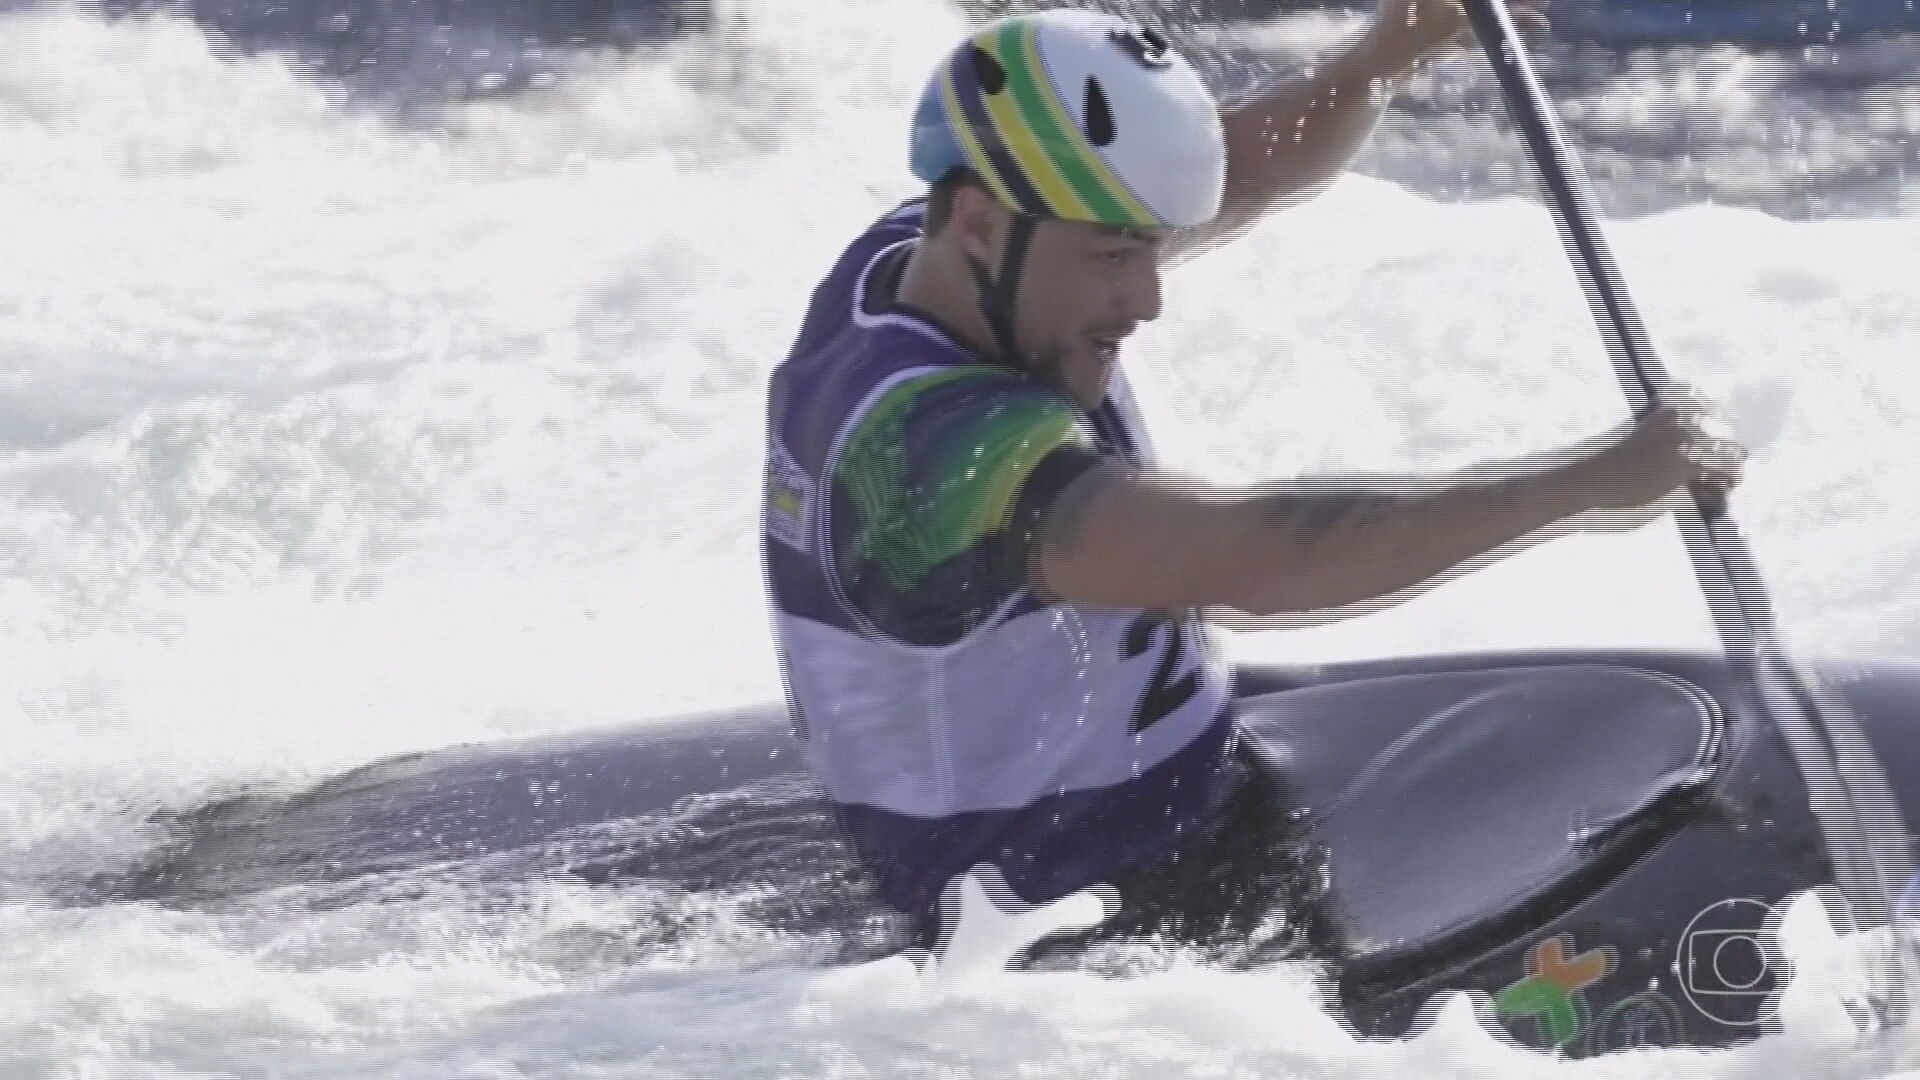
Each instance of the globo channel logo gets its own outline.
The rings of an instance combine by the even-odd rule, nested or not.
[[[1779,992],[1791,974],[1772,930],[1779,923],[1773,907],[1755,898],[1731,898],[1708,906],[1693,917],[1680,937],[1673,967],[1677,982],[1688,1003],[1704,1017],[1733,1027],[1756,1027],[1766,1022],[1777,1008]]]

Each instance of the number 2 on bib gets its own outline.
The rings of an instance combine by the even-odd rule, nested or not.
[[[1137,734],[1169,715],[1193,697],[1199,689],[1198,672],[1190,671],[1176,680],[1173,674],[1184,666],[1184,637],[1178,624],[1156,613],[1146,612],[1130,624],[1123,639],[1123,658],[1134,658],[1161,644],[1161,656],[1133,712],[1130,730]],[[1162,644],[1155,639],[1165,639]]]

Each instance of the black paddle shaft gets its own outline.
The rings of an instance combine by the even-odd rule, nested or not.
[[[1834,863],[1838,886],[1847,898],[1857,925],[1884,924],[1912,869],[1908,835],[1892,790],[1854,712],[1837,693],[1809,681],[1789,662],[1781,646],[1772,605],[1746,541],[1720,501],[1696,497],[1693,512],[1682,514],[1680,524],[1696,577],[1707,600],[1729,661],[1745,675],[1756,705],[1774,719],[1802,773]],[[1673,382],[1653,350],[1596,221],[1585,179],[1564,143],[1556,117],[1539,84],[1512,21],[1500,0],[1460,0],[1501,86],[1511,116],[1523,136],[1544,187],[1548,203],[1630,404],[1637,415],[1657,406]]]

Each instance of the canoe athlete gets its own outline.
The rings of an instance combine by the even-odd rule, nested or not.
[[[1021,900],[1038,904],[1102,883],[1119,891],[1122,911],[1102,932],[1136,931],[1201,942],[1244,929],[1271,897],[1248,885],[1284,817],[1235,733],[1233,670],[1213,655],[1203,623],[1214,616],[1270,619],[1378,609],[1542,537],[1643,525],[1681,488],[1722,495],[1738,482],[1745,453],[1697,400],[1685,396],[1616,431],[1541,459],[1368,488],[1294,482],[1257,490],[1221,491],[1160,469],[1117,359],[1124,340],[1161,313],[1163,272],[1335,179],[1381,117],[1388,88],[1423,57],[1471,34],[1453,0],[1384,0],[1364,33],[1316,71],[1223,114],[1195,70],[1157,31],[1107,15],[1068,9],[1004,18],[970,33],[934,70],[911,122],[911,169],[930,189],[881,217],[848,246],[813,294],[802,327],[770,382],[763,555],[789,709],[807,761],[881,897],[933,934],[943,887],[973,866],[991,863]],[[1511,13],[1524,29],[1545,25],[1537,2],[1515,1]]]

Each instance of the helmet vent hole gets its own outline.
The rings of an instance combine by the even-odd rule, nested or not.
[[[1002,92],[1007,86],[1007,74],[997,59],[990,53],[976,44],[972,49],[972,61],[979,84],[984,93],[992,95]]]
[[[1112,143],[1116,136],[1115,122],[1109,101],[1099,81],[1089,76],[1086,87],[1084,116],[1086,135],[1096,147],[1104,147]]]

